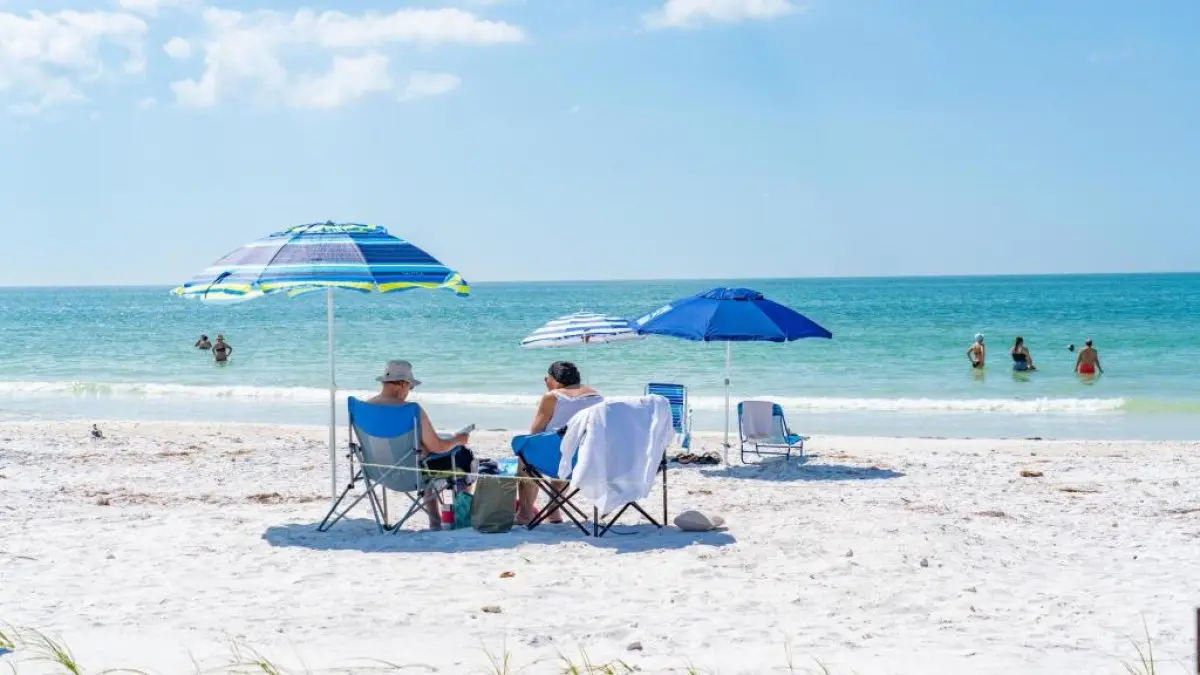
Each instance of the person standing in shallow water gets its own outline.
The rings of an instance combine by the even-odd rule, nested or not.
[[[1030,353],[1024,342],[1023,337],[1017,336],[1015,340],[1011,353],[1013,364],[1013,371],[1018,372],[1031,371],[1036,370]]]
[[[986,359],[986,349],[984,345],[984,338],[983,334],[976,334],[973,342],[968,348],[966,352],[973,369],[983,369]]]
[[[227,343],[223,335],[218,335],[211,348],[215,361],[219,363],[227,362],[229,357],[233,352],[232,346]]]
[[[1095,375],[1103,372],[1097,350],[1094,348],[1092,340],[1090,338],[1085,341],[1085,347],[1079,351],[1075,367],[1075,373],[1081,375]]]
[[[213,347],[207,335],[202,334],[195,344],[195,348],[202,350],[209,350]]]

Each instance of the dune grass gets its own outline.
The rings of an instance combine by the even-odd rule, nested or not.
[[[53,664],[62,675],[154,675],[143,670],[122,668],[99,671],[85,670],[64,642],[37,630],[16,628],[10,624],[0,622],[0,655],[6,650],[12,653],[1,662],[7,669],[0,669],[0,674],[21,675],[20,664]],[[398,664],[378,659],[359,659],[359,664],[318,671],[303,667],[298,670],[279,665],[252,647],[239,642],[230,642],[227,662],[220,665],[203,667],[193,659],[193,675],[316,675],[320,673],[379,673],[442,672],[437,668],[424,664]],[[601,663],[594,662],[583,647],[578,647],[578,655],[572,656],[559,652],[553,666],[563,675],[632,675],[643,671],[638,665],[620,659]],[[1156,660],[1152,640],[1147,626],[1143,620],[1144,642],[1130,640],[1137,659],[1121,663],[1126,675],[1159,675],[1162,664]],[[538,672],[545,672],[546,660],[519,667],[505,644],[497,653],[485,647],[481,651],[485,664],[482,670],[473,671],[487,675],[515,675],[535,666],[539,666]],[[833,670],[814,657],[809,667],[797,667],[790,644],[784,644],[783,664],[769,671],[799,675],[856,675]],[[715,675],[718,671],[701,668],[684,659],[677,668],[671,668],[667,672],[695,675]]]

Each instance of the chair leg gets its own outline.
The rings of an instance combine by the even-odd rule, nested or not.
[[[668,520],[668,499],[667,476],[668,465],[664,454],[660,467],[662,474],[663,502],[662,522],[664,527]]]

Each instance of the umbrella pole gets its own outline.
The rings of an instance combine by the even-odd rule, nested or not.
[[[729,419],[730,409],[730,395],[729,397],[730,380],[731,352],[732,342],[726,342],[725,377],[724,381],[725,395],[724,446],[724,454],[723,461],[728,466],[728,454],[730,446],[730,423]]]
[[[337,500],[337,468],[336,445],[336,389],[334,344],[335,340],[334,325],[334,288],[327,288],[327,304],[328,355],[329,369],[329,399],[330,411],[328,438],[331,467],[331,498]]]

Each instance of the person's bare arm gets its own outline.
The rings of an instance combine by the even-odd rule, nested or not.
[[[1082,362],[1083,355],[1081,351],[1077,358],[1074,369],[1075,372],[1078,373]]]
[[[1096,368],[1099,373],[1103,374],[1103,368],[1101,367],[1099,354],[1097,353],[1094,357]]]
[[[530,433],[535,434],[544,432],[552,417],[556,401],[554,395],[549,393],[542,396],[530,427]]]
[[[469,440],[469,434],[459,434],[448,440],[442,440],[431,423],[425,411],[421,408],[421,444],[427,454],[441,454],[447,452],[460,445],[466,445]]]

